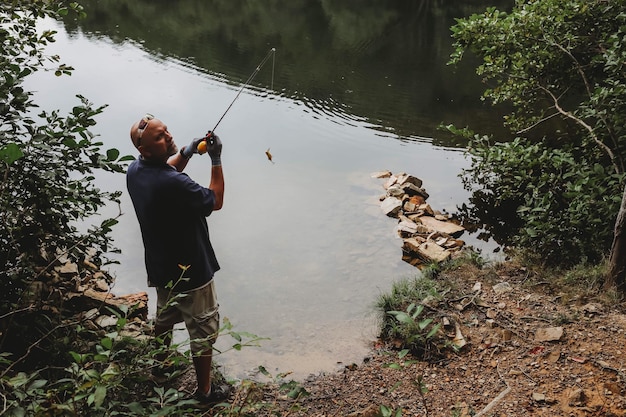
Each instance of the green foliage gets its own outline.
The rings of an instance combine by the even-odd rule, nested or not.
[[[264,398],[264,390],[267,384],[246,379],[241,382],[238,392],[231,404],[224,404],[216,411],[215,416],[226,416],[237,417],[263,415],[278,415],[274,410],[275,405],[273,401],[266,401]],[[295,381],[284,379],[291,373],[279,373],[273,376],[264,366],[258,366],[258,373],[270,379],[270,383],[275,385],[280,393],[285,393],[286,397],[292,400],[289,412],[294,411],[301,411],[304,407],[298,402],[303,398],[311,395],[301,384]]]
[[[406,359],[410,353],[409,349],[403,349],[398,354],[399,362],[390,363],[383,365],[386,367],[407,372],[410,366],[418,362],[418,361],[411,359]],[[425,382],[423,374],[418,374],[416,378],[412,382],[415,386],[420,397],[421,404],[425,411],[425,415],[429,415],[429,410],[426,395],[429,390]],[[394,411],[392,408],[382,405],[381,406],[381,415],[386,416],[392,416]],[[395,411],[396,412],[395,416],[399,416],[402,415],[400,408]],[[399,382],[394,388],[400,384]]]
[[[379,411],[379,416],[382,417],[398,417],[402,416],[402,408],[398,408],[396,409],[383,405],[381,405]]]
[[[416,300],[422,300],[429,296],[440,300],[440,296],[437,282],[432,279],[421,276],[410,279],[402,279],[394,282],[389,293],[384,293],[379,296],[375,307],[385,315],[387,311],[396,310],[403,308]]]
[[[168,364],[175,363],[181,371],[192,365],[189,351],[182,350],[188,341],[166,347],[145,335],[139,338],[123,336],[122,331],[127,321],[127,315],[118,314],[117,325],[105,334],[77,325],[75,330],[77,336],[72,342],[68,354],[69,362],[65,366],[28,372],[0,373],[0,387],[3,393],[5,416],[41,415],[110,416],[161,416],[165,415],[184,416],[193,414],[196,403],[188,394],[175,388],[166,381],[161,385],[156,384],[150,373],[153,368],[164,365],[159,359],[166,355]],[[226,324],[219,329],[220,337],[229,337],[234,340],[234,346],[257,346],[258,337],[247,333],[234,331],[226,319]],[[305,390],[293,384],[286,384],[281,388],[294,398],[307,394]],[[167,375],[168,379],[175,379],[182,372],[174,372]],[[216,370],[214,378],[222,378]]]
[[[408,348],[412,352],[422,356],[432,353],[433,346],[436,340],[436,336],[442,326],[438,323],[434,323],[433,317],[423,317],[424,305],[420,304],[410,303],[404,311],[392,310],[386,312],[396,321],[392,321],[388,329],[387,337],[401,339],[403,346]]]
[[[116,149],[103,149],[103,145],[89,129],[95,125],[95,118],[105,107],[95,107],[84,97],[78,96],[79,102],[66,117],[55,111],[41,111],[35,116],[36,105],[32,100],[32,93],[25,90],[22,85],[27,76],[38,70],[52,71],[57,75],[70,75],[72,68],[59,62],[59,57],[45,55],[45,47],[54,40],[54,31],[37,32],[36,23],[39,18],[65,16],[72,10],[79,14],[83,12],[79,4],[61,1],[14,1],[0,3],[0,80],[0,239],[0,291],[2,298],[0,305],[0,317],[9,329],[2,334],[0,347],[4,349],[22,345],[15,339],[28,334],[31,329],[19,327],[39,323],[46,329],[54,328],[56,318],[42,313],[20,318],[15,312],[27,305],[35,306],[43,303],[44,299],[33,299],[28,287],[37,279],[53,277],[51,268],[58,259],[62,257],[77,263],[88,258],[91,262],[105,263],[104,254],[114,252],[108,234],[116,219],[105,219],[90,227],[85,227],[105,204],[118,202],[120,192],[103,192],[94,185],[94,171],[123,172],[125,157],[121,157]]]
[[[470,151],[474,159],[472,167],[465,171],[464,183],[469,189],[474,184],[480,184],[482,188],[474,191],[471,200],[472,206],[460,208],[466,218],[491,218],[488,231],[499,237],[501,243],[522,248],[541,255],[542,260],[550,264],[573,265],[582,261],[597,262],[605,255],[612,241],[612,222],[620,206],[623,175],[614,173],[612,168],[582,157],[568,147],[557,149],[551,148],[544,143],[534,143],[529,140],[518,138],[511,142],[492,144],[488,138],[478,137],[473,139]]]
[[[436,323],[434,319],[426,314],[424,301],[442,299],[435,281],[422,277],[410,280],[406,279],[395,282],[390,293],[379,296],[376,306],[381,316],[381,337],[385,339],[398,340],[407,350],[420,357],[426,357],[434,353],[439,346],[444,344],[439,339],[439,332],[440,324]]]
[[[486,223],[493,218],[491,232],[506,243],[520,246],[541,255],[546,262],[553,264],[574,264],[582,260],[597,261],[607,252],[623,186],[626,158],[626,18],[624,1],[538,0],[518,2],[510,14],[491,7],[482,14],[459,20],[452,29],[456,47],[451,62],[457,64],[468,50],[482,61],[476,70],[490,86],[483,95],[495,104],[512,103],[512,111],[505,119],[508,126],[520,137],[511,143],[502,143],[477,135],[471,136],[470,151],[472,166],[465,173],[465,187],[474,192],[472,202],[476,207],[465,210],[466,220]]]

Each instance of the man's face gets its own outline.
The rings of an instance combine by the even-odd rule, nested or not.
[[[150,160],[154,160],[167,161],[168,158],[176,153],[178,149],[174,141],[172,136],[167,129],[167,127],[160,119],[151,119],[145,127],[138,142],[138,149],[143,157]]]

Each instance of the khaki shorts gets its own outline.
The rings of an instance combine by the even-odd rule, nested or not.
[[[183,293],[172,293],[170,289],[157,288],[157,310],[156,325],[163,327],[172,327],[176,324],[184,321],[191,340],[190,347],[193,354],[198,355],[205,353],[210,353],[213,344],[217,339],[219,328],[219,308],[213,279],[208,284],[200,288]]]

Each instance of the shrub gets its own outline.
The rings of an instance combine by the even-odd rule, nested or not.
[[[99,264],[107,263],[106,254],[115,251],[108,235],[116,219],[104,219],[99,224],[85,227],[105,204],[117,202],[121,192],[103,192],[94,185],[95,171],[122,172],[129,157],[121,157],[116,149],[103,150],[103,145],[89,129],[95,125],[94,117],[103,111],[105,106],[95,107],[84,97],[78,95],[78,103],[67,116],[61,116],[57,110],[35,112],[37,106],[32,100],[32,94],[23,88],[23,80],[35,71],[52,69],[57,76],[70,75],[73,68],[59,63],[59,56],[45,56],[45,46],[54,41],[54,31],[36,32],[36,22],[44,16],[56,17],[67,14],[71,9],[80,14],[81,9],[77,4],[60,1],[24,1],[1,2],[0,9],[0,161],[1,170],[0,195],[0,329],[0,350],[27,346],[55,327],[57,318],[45,312],[46,294],[33,292],[35,281],[60,279],[52,267],[60,257],[77,263],[86,259]]]
[[[517,2],[510,14],[490,7],[483,13],[460,19],[452,29],[456,48],[450,63],[458,63],[466,52],[475,54],[481,62],[476,71],[488,85],[483,95],[495,105],[504,104],[512,107],[504,121],[518,139],[508,143],[509,138],[489,139],[465,131],[472,139],[470,144],[471,168],[464,172],[466,188],[473,192],[473,208],[465,208],[466,220],[490,224],[492,233],[505,244],[518,245],[541,256],[548,264],[566,266],[587,261],[597,262],[608,253],[623,188],[626,163],[626,80],[624,76],[626,65],[626,16],[622,1],[544,0]]]

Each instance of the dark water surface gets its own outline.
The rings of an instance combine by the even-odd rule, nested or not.
[[[89,2],[86,21],[42,22],[42,26],[60,32],[50,50],[76,69],[73,76],[57,79],[51,74],[38,74],[28,81],[41,107],[67,110],[78,103],[75,94],[82,94],[97,105],[108,104],[94,129],[107,146],[119,148],[123,154],[135,154],[127,135],[131,124],[148,111],[165,121],[180,147],[212,128],[269,50],[276,47],[275,61],[268,59],[249,87],[245,88],[217,129],[224,144],[223,163],[226,182],[225,207],[208,218],[211,235],[222,269],[215,277],[223,317],[227,317],[237,329],[269,338],[261,347],[226,353],[217,358],[229,375],[240,377],[259,364],[273,373],[291,371],[296,378],[361,360],[377,330],[372,307],[378,295],[389,290],[393,281],[418,275],[418,271],[401,260],[401,242],[394,230],[396,222],[381,213],[377,197],[383,193],[382,181],[370,178],[370,173],[386,169],[416,175],[423,180],[433,208],[452,212],[469,197],[457,176],[466,165],[462,145],[436,128],[444,122],[497,132],[501,117],[479,103],[482,88],[470,64],[456,69],[445,66],[451,51],[450,27],[456,18],[480,11],[491,4],[506,8],[512,1],[264,1],[164,1],[113,0]],[[128,196],[124,193],[115,242],[122,251],[111,271],[117,278],[115,294],[147,290],[140,233]],[[194,156],[186,171],[197,181],[209,184],[210,158]],[[125,190],[124,175],[103,175],[97,179],[101,188]],[[465,242],[490,250],[491,246],[465,234]],[[233,341],[221,338],[218,345],[225,350]],[[103,216],[116,215],[118,207],[111,207]],[[264,156],[269,147],[274,163]]]

